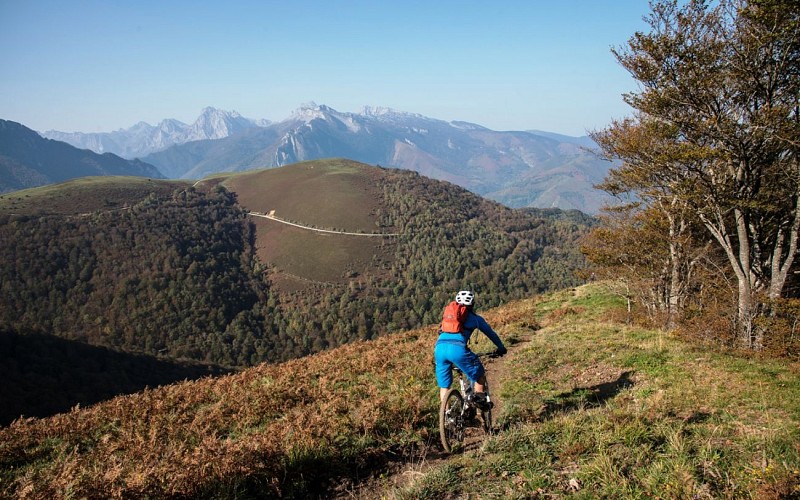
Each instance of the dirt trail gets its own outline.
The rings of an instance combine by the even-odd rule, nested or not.
[[[289,222],[274,215],[273,211],[268,214],[263,214],[259,212],[249,212],[249,215],[264,218],[284,224],[299,228],[313,231],[323,233],[341,235],[367,237],[390,237],[399,236],[401,233],[364,233],[340,231],[315,228],[305,225]]]
[[[482,430],[473,428],[464,441],[464,449],[454,455],[448,454],[443,451],[439,438],[438,431],[432,438],[433,442],[429,443],[415,455],[393,465],[389,471],[385,471],[378,477],[372,477],[356,484],[349,485],[334,493],[333,498],[369,499],[380,498],[390,498],[390,491],[408,487],[422,477],[431,469],[461,454],[472,454],[478,452],[484,439]],[[503,412],[503,402],[499,395],[500,389],[509,375],[509,362],[531,342],[532,334],[521,336],[515,344],[508,346],[508,354],[500,358],[486,358],[482,360],[486,369],[494,404],[493,412],[494,431],[499,433],[498,418]],[[433,386],[432,391],[437,389]]]

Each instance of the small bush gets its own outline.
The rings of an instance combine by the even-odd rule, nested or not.
[[[800,359],[800,299],[780,299],[772,303],[771,316],[763,316],[757,319],[756,326],[762,330],[764,340],[763,351],[767,356],[794,359]]]

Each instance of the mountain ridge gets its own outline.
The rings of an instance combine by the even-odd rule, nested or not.
[[[142,121],[126,129],[120,129],[110,132],[89,133],[79,132],[63,132],[55,130],[48,130],[40,133],[43,137],[69,143],[76,147],[92,150],[99,153],[110,152],[126,158],[137,158],[165,149],[173,145],[202,140],[223,138],[251,127],[269,125],[268,120],[252,120],[241,116],[238,112],[221,110],[210,106],[203,109],[197,119],[191,125],[172,118],[164,119],[154,126]]]
[[[151,152],[142,159],[153,164],[168,178],[200,179],[211,174],[274,167],[310,160],[328,158],[347,158],[364,163],[413,170],[429,177],[454,183],[480,195],[514,208],[526,207],[576,209],[595,215],[603,205],[611,203],[611,197],[593,187],[604,179],[610,164],[590,152],[593,142],[587,137],[572,138],[558,134],[535,131],[495,131],[478,124],[462,121],[446,121],[384,107],[366,107],[356,113],[338,111],[328,106],[311,102],[302,105],[281,121],[265,123],[242,118],[237,114],[206,108],[197,122],[208,123],[212,115],[234,122],[230,127],[221,127],[214,133],[161,142],[160,150]],[[73,140],[66,136],[58,136],[65,140]]]
[[[163,178],[162,174],[152,165],[137,159],[128,160],[110,153],[99,154],[89,150],[76,148],[64,142],[41,137],[38,133],[16,122],[0,120],[0,193],[13,191],[55,183],[78,177],[104,175],[115,175]]]

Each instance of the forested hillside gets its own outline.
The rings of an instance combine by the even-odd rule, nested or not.
[[[274,285],[282,270],[256,258],[256,226],[237,202],[236,195],[220,185],[202,190],[183,185],[171,193],[155,192],[128,207],[96,210],[89,213],[52,213],[40,215],[11,215],[7,204],[0,220],[0,304],[0,328],[10,333],[50,335],[125,352],[234,367],[294,358],[359,339],[371,338],[389,332],[438,322],[441,309],[457,288],[472,287],[478,292],[481,308],[497,305],[511,299],[576,283],[574,271],[582,262],[574,241],[585,231],[581,224],[553,224],[542,218],[486,201],[456,186],[427,179],[412,172],[361,166],[366,172],[377,173],[381,225],[399,233],[364,272],[336,283],[316,283],[302,290],[283,290]]]
[[[293,292],[274,287],[267,303],[256,306],[255,311],[278,336],[265,335],[269,360],[284,360],[388,332],[437,323],[443,306],[457,289],[470,287],[477,291],[481,307],[491,307],[512,299],[575,284],[579,281],[574,272],[584,263],[576,242],[587,231],[587,225],[580,221],[566,223],[507,208],[477,196],[455,185],[432,180],[410,171],[376,168],[352,162],[344,162],[347,167],[359,169],[376,184],[376,195],[380,200],[375,226],[400,235],[381,246],[361,274]],[[341,166],[340,159],[294,165],[288,168],[334,169]],[[267,275],[279,279],[282,269],[270,268]],[[316,202],[308,200],[303,209]],[[319,211],[327,207],[320,203]]]
[[[21,333],[41,333],[131,352],[208,361],[218,364],[236,364],[240,347],[225,335],[226,329],[266,296],[263,280],[253,274],[253,256],[248,252],[251,228],[232,194],[220,189],[207,194],[180,187],[171,195],[151,195],[126,210],[100,210],[90,214],[29,216],[6,216],[0,226],[2,261],[2,276],[0,321],[5,329]]]

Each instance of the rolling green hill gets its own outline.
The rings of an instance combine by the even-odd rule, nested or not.
[[[325,162],[306,162],[283,168],[270,169],[216,178],[226,188],[236,193],[239,204],[246,210],[263,214],[273,214],[282,220],[297,223],[310,228],[357,233],[392,233],[395,229],[385,226],[380,219],[385,204],[382,183],[387,181],[387,173],[380,169],[345,160],[330,160]],[[282,289],[303,290],[318,284],[341,286],[368,276],[381,274],[378,263],[391,261],[396,244],[395,238],[368,237],[318,232],[259,217],[251,217],[257,229],[256,247],[260,261],[274,266],[273,281]]]
[[[624,303],[598,283],[480,311],[510,346],[509,355],[488,367],[493,393],[501,406],[495,416],[497,433],[477,447],[444,456],[438,443],[437,392],[431,364],[419,360],[429,358],[437,333],[430,325],[275,365],[264,364],[235,374],[160,387],[45,419],[20,420],[0,431],[0,495],[7,497],[250,497],[489,498],[526,498],[548,496],[577,498],[796,498],[800,491],[800,386],[797,365],[707,350],[667,334],[629,325],[624,320]]]
[[[161,197],[170,196],[176,189],[187,188],[191,185],[188,181],[155,180],[138,177],[115,176],[105,177],[84,177],[57,184],[53,184],[0,195],[0,216],[80,215],[93,212],[127,208],[147,198],[151,193]]]
[[[573,271],[583,264],[575,242],[587,226],[509,209],[450,184],[434,181],[409,171],[382,169],[344,160],[324,160],[257,172],[211,178],[197,184],[131,181],[124,179],[87,180],[18,193],[0,200],[0,329],[11,333],[48,335],[126,353],[235,368],[291,359],[352,342],[438,321],[442,306],[461,288],[475,288],[483,308],[578,282]],[[254,215],[274,211],[280,221]],[[375,238],[366,233],[395,234]]]

